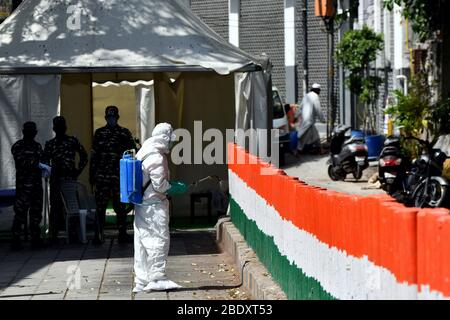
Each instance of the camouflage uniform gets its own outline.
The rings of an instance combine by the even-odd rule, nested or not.
[[[29,214],[29,223],[32,240],[40,239],[40,223],[42,219],[43,200],[42,173],[39,167],[43,152],[42,147],[38,142],[34,141],[19,140],[12,147],[11,151],[14,158],[16,170],[16,197],[14,207],[15,214],[12,231],[14,239],[20,239],[22,231],[22,226],[27,222],[27,214]]]
[[[58,136],[47,142],[44,149],[44,163],[52,167],[52,172],[50,180],[50,201],[51,205],[50,216],[50,232],[53,239],[57,237],[59,227],[63,221],[63,206],[60,191],[60,186],[64,181],[76,180],[88,163],[88,156],[86,151],[77,138],[65,135],[59,137]],[[75,162],[76,153],[79,153],[79,163],[77,169]]]
[[[104,225],[105,221],[106,210],[109,199],[113,199],[113,208],[117,215],[117,219],[118,227],[120,232],[126,232],[126,219],[127,217],[126,206],[120,202],[120,160],[126,150],[137,149],[131,133],[128,129],[116,125],[114,126],[107,126],[97,129],[94,136],[90,166],[90,178],[91,184],[95,187],[96,209],[101,230]]]

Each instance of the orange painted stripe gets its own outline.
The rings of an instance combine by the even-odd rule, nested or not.
[[[450,259],[448,254],[450,247],[450,216],[447,209],[429,210],[408,209],[387,195],[378,195],[363,197],[343,194],[312,186],[288,176],[284,172],[258,160],[256,165],[250,164],[233,164],[228,167],[243,180],[272,206],[276,209],[283,219],[290,221],[297,227],[316,236],[320,241],[356,257],[366,256],[374,263],[391,271],[399,282],[426,284],[439,291],[450,295]],[[229,151],[234,148],[236,159],[256,160],[241,148],[229,145]],[[261,174],[263,168],[273,174],[267,175]]]

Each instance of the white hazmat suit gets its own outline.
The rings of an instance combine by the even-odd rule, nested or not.
[[[135,211],[134,234],[134,259],[135,285],[134,292],[157,290],[167,290],[181,287],[167,279],[165,271],[170,243],[169,220],[169,203],[165,194],[170,188],[170,177],[167,156],[170,151],[170,144],[175,138],[171,124],[161,123],[156,126],[152,133],[152,137],[146,140],[136,157],[142,161],[143,177],[144,186],[151,179],[151,183],[144,194],[142,205],[136,205]]]
[[[316,129],[315,124],[317,117],[321,121],[325,120],[321,110],[321,106],[319,96],[316,92],[311,91],[303,98],[299,112],[301,112],[301,121],[300,124],[296,123],[296,127],[298,134],[299,140],[298,149],[301,150],[307,145],[311,145],[320,141],[320,137],[317,128]],[[297,118],[300,114],[296,114],[295,117]]]

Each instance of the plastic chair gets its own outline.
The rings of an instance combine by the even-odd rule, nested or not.
[[[66,182],[62,183],[60,187],[62,199],[64,206],[66,214],[66,242],[69,243],[69,233],[71,221],[74,217],[79,219],[79,237],[82,243],[87,243],[86,228],[88,215],[94,213],[95,215],[95,209],[91,208],[88,201],[87,192],[86,188],[81,184],[77,182],[73,181],[74,182]]]
[[[78,182],[77,183],[78,187],[77,192],[78,190],[78,195],[79,205],[80,209],[88,211],[87,212],[87,217],[86,215],[87,220],[90,224],[94,224],[96,220],[95,218],[96,212],[96,204],[95,197],[89,194],[88,190],[86,186]]]

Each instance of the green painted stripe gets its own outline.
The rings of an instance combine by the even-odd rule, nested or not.
[[[244,237],[249,246],[255,251],[259,259],[266,267],[272,276],[286,294],[290,300],[334,300],[336,299],[323,289],[318,281],[306,275],[296,266],[290,263],[286,256],[282,255],[275,244],[273,237],[267,236],[257,227],[256,222],[249,220],[242,209],[233,198],[230,202],[231,215],[232,221]]]

